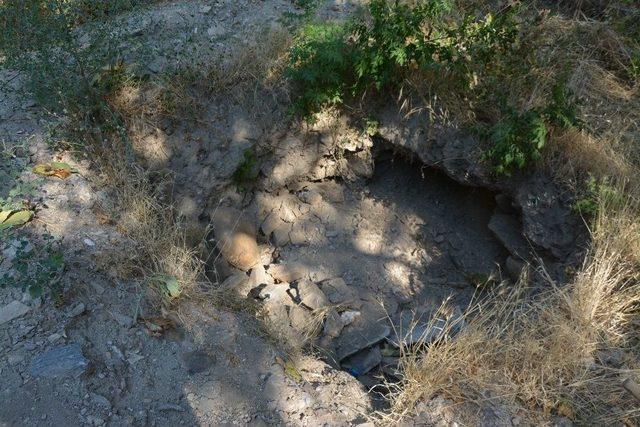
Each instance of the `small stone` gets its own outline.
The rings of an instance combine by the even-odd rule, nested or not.
[[[201,12],[199,13],[205,14],[209,13],[212,9],[212,6],[208,5],[202,5],[199,10]]]
[[[330,304],[325,295],[316,284],[310,281],[305,279],[299,281],[297,287],[301,303],[313,310],[319,309],[324,307]]]
[[[296,331],[300,332],[304,332],[310,325],[311,320],[311,316],[310,312],[306,309],[300,306],[292,306],[289,311],[289,317],[291,325]]]
[[[83,355],[79,344],[72,344],[59,347],[38,355],[33,359],[30,365],[29,370],[30,375],[36,377],[40,376],[50,378],[78,377],[84,373],[89,365],[88,361]]]
[[[344,326],[343,322],[340,316],[335,309],[331,309],[327,315],[325,321],[323,329],[323,333],[326,335],[334,338],[339,336]]]
[[[340,316],[343,326],[347,326],[355,321],[362,314],[358,311],[346,311],[340,314]]]
[[[279,283],[277,284],[271,284],[261,288],[257,296],[259,299],[272,302],[277,302],[284,305],[291,306],[295,305],[291,295],[289,294],[290,289],[290,285],[287,283]]]
[[[302,201],[309,204],[313,206],[315,206],[321,203],[323,199],[321,194],[318,192],[314,190],[306,190],[302,192],[301,192],[299,196]]]
[[[290,234],[293,228],[292,224],[282,222],[272,231],[273,237],[273,242],[276,246],[281,247],[288,245],[291,241]]]
[[[244,298],[246,298],[252,288],[250,278],[243,272],[239,272],[228,277],[225,281],[220,284],[220,289],[226,291],[230,291]]]
[[[92,239],[87,238],[83,239],[84,244],[89,247],[93,247],[97,244],[91,240]]]
[[[5,323],[22,316],[29,312],[30,308],[26,305],[18,301],[14,301],[0,308],[0,324]]]
[[[131,328],[134,324],[135,322],[133,318],[116,312],[109,313],[112,315],[112,316],[121,327],[127,329]]]
[[[110,410],[112,406],[109,400],[105,397],[99,394],[94,393],[90,393],[90,398],[93,403],[104,408],[108,410]]]
[[[298,263],[286,263],[282,264],[273,264],[269,266],[268,271],[269,275],[274,279],[280,282],[288,282],[290,283],[305,277],[309,275],[309,270],[304,264]]]
[[[84,313],[86,308],[84,303],[80,302],[81,303],[76,304],[73,309],[72,309],[67,313],[67,317],[72,318],[79,316]]]
[[[260,264],[255,266],[251,271],[249,278],[252,289],[261,285],[268,285],[274,283],[273,278],[269,275],[267,273],[263,266]]]

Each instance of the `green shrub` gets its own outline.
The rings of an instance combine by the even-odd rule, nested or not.
[[[427,0],[419,2],[403,2],[384,0],[372,0],[369,5],[370,20],[362,16],[343,24],[329,23],[307,25],[302,28],[290,51],[290,62],[287,73],[298,90],[298,98],[295,105],[297,111],[308,117],[325,106],[345,103],[346,97],[357,97],[371,90],[380,91],[388,87],[393,88],[402,83],[408,73],[416,70],[437,71],[450,76],[468,86],[472,79],[474,68],[489,63],[496,54],[509,48],[516,38],[517,28],[509,10],[496,17],[490,14],[479,19],[471,12],[458,16],[453,13],[453,2],[446,0]]]
[[[46,287],[51,289],[55,298],[59,296],[62,288],[61,275],[65,265],[63,255],[51,235],[43,235],[44,243],[33,246],[25,237],[15,240],[15,256],[13,260],[13,267],[16,273],[4,272],[1,277],[0,287],[11,286],[21,288],[22,291],[27,291],[34,297],[40,296]]]
[[[485,155],[494,163],[494,171],[499,174],[510,174],[515,168],[522,169],[530,162],[540,158],[540,151],[546,143],[548,129],[542,114],[535,110],[531,110],[523,113],[512,111],[492,127],[489,134],[492,146]]]

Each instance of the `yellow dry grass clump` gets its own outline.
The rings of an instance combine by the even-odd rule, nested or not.
[[[502,287],[473,305],[466,314],[467,325],[459,335],[426,349],[405,349],[401,360],[405,377],[394,393],[392,413],[388,420],[396,420],[409,413],[419,401],[441,395],[450,399],[453,403],[478,402],[494,399],[497,404],[519,403],[528,408],[531,419],[540,422],[549,414],[560,414],[580,422],[597,423],[636,419],[640,414],[640,405],[620,387],[625,378],[640,382],[640,363],[637,358],[640,341],[640,285],[638,281],[640,246],[639,201],[635,199],[620,206],[619,202],[604,201],[593,232],[593,243],[582,268],[569,285],[560,286],[549,280],[549,291],[531,297],[527,291],[528,276],[525,272],[516,286]],[[607,360],[612,354],[619,358],[619,367],[612,367]]]

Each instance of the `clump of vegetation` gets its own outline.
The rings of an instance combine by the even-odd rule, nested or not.
[[[297,111],[308,117],[325,106],[342,104],[350,97],[357,97],[371,90],[380,91],[384,89],[397,87],[409,73],[419,70],[440,73],[467,87],[472,84],[474,67],[489,63],[495,55],[507,49],[515,41],[517,30],[510,11],[505,11],[497,15],[488,14],[480,19],[471,13],[464,13],[461,17],[446,13],[453,11],[451,2],[443,0],[430,0],[414,3],[383,0],[372,0],[369,5],[370,22],[364,18],[357,18],[346,23],[309,24],[302,28],[290,51],[290,64],[287,74],[298,88],[300,93],[295,105]]]
[[[13,286],[29,292],[32,297],[39,297],[45,289],[50,289],[53,293],[54,298],[59,298],[62,290],[62,284],[61,279],[65,264],[63,255],[59,248],[59,243],[54,241],[53,235],[44,234],[42,244],[33,244],[26,238],[15,239],[11,244],[12,248],[16,252],[12,262],[14,272],[6,272],[1,276],[0,287]]]

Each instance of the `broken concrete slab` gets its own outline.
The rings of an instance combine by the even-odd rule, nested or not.
[[[363,375],[370,371],[381,363],[382,359],[382,355],[378,346],[374,346],[360,351],[353,355],[345,359],[341,362],[341,366],[351,374],[356,377]]]
[[[0,324],[5,323],[20,317],[24,315],[29,312],[30,308],[26,305],[18,301],[14,301],[0,308]]]
[[[34,357],[29,367],[29,374],[34,377],[58,378],[71,377],[78,377],[84,373],[88,367],[89,363],[82,353],[81,346],[77,343],[55,348]]]

